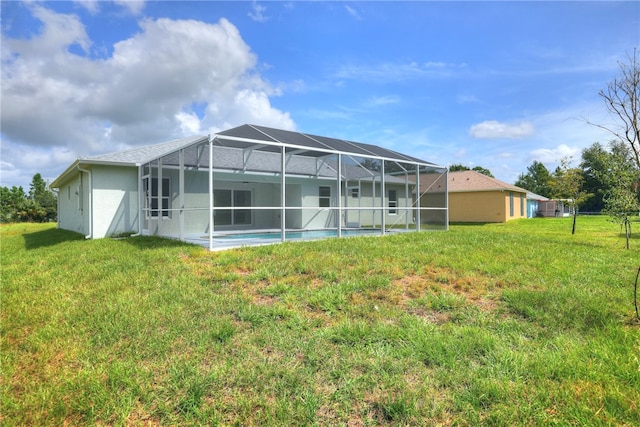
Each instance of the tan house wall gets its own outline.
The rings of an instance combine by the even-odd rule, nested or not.
[[[526,218],[526,193],[504,191],[484,191],[480,192],[449,192],[449,222],[505,222],[513,219]],[[514,204],[513,215],[510,215],[510,193],[513,193],[513,202]],[[520,205],[524,202],[524,208]],[[521,194],[525,196],[522,199]]]

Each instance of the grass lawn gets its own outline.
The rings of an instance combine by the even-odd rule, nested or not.
[[[631,250],[626,250],[618,227],[599,217],[579,217],[576,235],[571,236],[571,218],[519,220],[505,224],[452,226],[449,232],[427,232],[282,244],[212,253],[183,243],[148,237],[85,241],[82,236],[47,225],[19,224],[1,226],[1,347],[2,366],[1,425],[443,425],[640,425],[640,325],[634,320],[633,283],[640,261],[639,223],[635,223]]]

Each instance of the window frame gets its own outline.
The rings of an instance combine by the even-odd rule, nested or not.
[[[217,226],[227,227],[238,226],[252,226],[254,222],[253,219],[253,190],[247,189],[238,189],[220,188],[214,190],[214,224]],[[223,192],[229,194],[229,205],[218,208],[218,203],[215,202],[216,194],[220,197]],[[248,196],[248,204],[240,205],[240,201],[237,195],[245,192]],[[244,216],[248,215],[248,222],[239,220]],[[229,218],[227,219],[220,219],[224,216]],[[246,208],[248,209],[237,209],[238,207]]]
[[[510,217],[513,217],[514,215],[515,210],[514,207],[514,192],[510,192],[509,195],[509,203],[510,213]]]
[[[143,183],[145,214],[146,219],[155,219],[160,218],[167,219],[171,219],[171,178],[167,177],[162,177],[162,195],[159,195],[158,177],[151,177],[147,176],[143,178]],[[154,188],[154,182],[155,184],[155,191]]]
[[[326,186],[320,185],[318,188],[318,207],[323,208],[330,208],[331,206],[331,186]],[[327,194],[322,194],[324,189]]]
[[[391,215],[397,215],[398,209],[398,199],[397,190],[395,189],[388,189],[388,214]],[[392,195],[393,193],[393,197],[392,199]]]

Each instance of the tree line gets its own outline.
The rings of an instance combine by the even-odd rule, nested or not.
[[[37,173],[33,177],[28,194],[25,192],[22,186],[14,186],[10,188],[5,186],[0,187],[0,222],[48,222],[57,220],[57,197],[48,187],[41,174]]]
[[[541,162],[535,161],[527,168],[527,172],[520,174],[515,185],[542,196],[550,198],[571,198],[572,194],[561,188],[561,180],[566,180],[567,174],[576,174],[572,179],[577,182],[578,189],[586,194],[580,208],[583,212],[598,213],[621,209],[631,211],[637,211],[640,194],[640,170],[633,160],[633,155],[628,146],[619,141],[612,141],[606,147],[599,143],[595,143],[582,151],[581,159],[577,167],[571,167],[571,159],[567,158],[563,159],[560,165],[552,172]]]

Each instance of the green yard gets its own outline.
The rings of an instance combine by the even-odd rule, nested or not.
[[[577,235],[571,236],[571,218],[521,220],[506,224],[452,226],[450,231],[292,243],[214,253],[182,243],[147,237],[86,241],[79,235],[55,229],[52,225],[15,224],[1,226],[2,425],[419,425],[640,425],[640,326],[634,319],[633,284],[640,261],[640,223],[636,221],[630,250],[625,250],[619,227],[600,217],[579,217]]]

